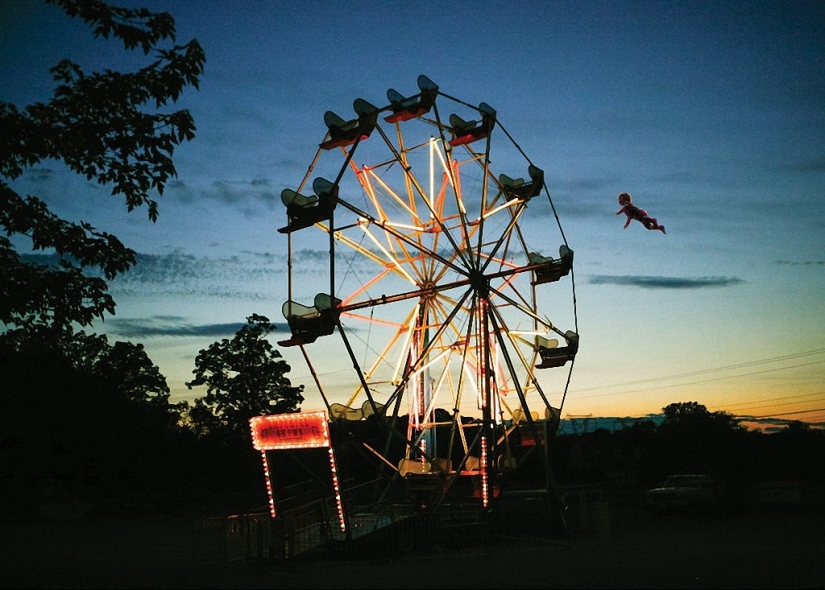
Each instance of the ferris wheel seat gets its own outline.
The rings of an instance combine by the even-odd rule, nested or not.
[[[541,359],[541,363],[535,366],[538,369],[563,367],[568,361],[574,360],[578,349],[579,336],[574,332],[568,330],[565,334],[567,345],[559,348],[557,339],[548,339],[541,336],[536,336],[536,347]]]
[[[523,178],[514,179],[505,174],[499,174],[499,181],[505,193],[511,197],[528,201],[539,193],[543,187],[544,179],[544,171],[530,164],[528,171],[532,182],[526,183]]]
[[[512,419],[513,423],[517,424],[525,422],[528,422],[527,413],[521,408],[516,408],[512,413]],[[536,411],[531,411],[530,416],[531,420],[535,422],[539,419],[539,415]],[[559,342],[555,340],[556,344]]]
[[[558,347],[559,343],[558,339],[551,339],[541,336],[536,336],[535,339],[536,346],[539,350],[544,349],[552,349]]]
[[[547,258],[536,252],[530,252],[528,255],[528,261],[531,265],[535,265],[534,271],[535,277],[532,283],[534,285],[558,281],[564,276],[568,275],[573,265],[574,252],[567,245],[562,245],[559,249],[560,257],[557,259]]]
[[[282,312],[293,334],[291,339],[277,342],[281,346],[293,346],[313,343],[318,337],[332,334],[337,323],[335,313],[335,306],[341,301],[326,294],[320,293],[315,296],[315,305],[311,307],[289,300],[282,305]]]
[[[347,121],[332,111],[325,111],[324,121],[328,129],[329,139],[319,144],[322,149],[328,150],[338,147],[345,147],[359,141],[367,139],[371,134],[375,127],[378,108],[363,99],[359,98],[354,101],[354,109],[358,115],[357,118]]]
[[[422,74],[418,76],[417,80],[417,84],[422,93],[430,92],[431,93],[437,93],[439,89],[438,85],[426,76]]]
[[[318,293],[314,298],[314,306],[322,315],[325,310],[332,310],[343,301],[325,293]]]
[[[321,143],[321,149],[330,150],[337,147],[345,147],[353,144],[356,140],[361,141],[368,138],[375,126],[374,124],[364,124],[360,118],[349,121],[345,121],[340,117],[331,111],[327,111],[327,113],[324,117],[329,133],[329,139]]]
[[[318,197],[316,195],[308,196],[303,195],[291,189],[284,189],[281,194],[281,198],[284,205],[288,208],[306,208],[315,206],[318,201]]]
[[[318,222],[329,219],[337,204],[338,186],[323,178],[319,177],[313,181],[314,195],[310,196],[303,195],[291,189],[284,189],[281,194],[282,202],[286,205],[288,218],[288,225],[277,230],[281,233],[288,233],[311,226]]]
[[[298,346],[311,343],[312,342],[307,342],[301,338],[292,337],[291,339],[277,341],[277,344],[282,347],[287,347]]]
[[[438,91],[438,87],[425,76],[421,76],[419,79],[420,94],[410,97],[405,97],[393,88],[387,89],[387,95],[392,113],[383,119],[389,123],[395,123],[405,121],[422,116],[431,110],[434,104]],[[425,83],[422,85],[421,77],[426,79],[429,84]]]
[[[431,110],[431,106],[426,106],[417,101],[409,105],[400,104],[400,108],[384,118],[387,123],[396,123],[410,120],[422,116]]]
[[[416,459],[402,458],[399,462],[398,473],[402,476],[406,476],[412,474],[429,474],[432,470],[432,466],[429,461]]]
[[[523,186],[525,181],[521,178],[514,179],[503,173],[499,175],[499,181],[502,186],[506,189],[510,191],[518,188]]]
[[[359,421],[364,417],[362,409],[358,408],[352,408],[339,403],[334,403],[329,406],[330,415],[335,419],[351,421]]]
[[[447,142],[453,147],[466,144],[488,137],[492,130],[495,124],[496,111],[483,102],[478,106],[481,113],[481,121],[472,120],[468,121],[454,113],[450,115],[449,119],[451,130],[455,137]]]
[[[335,137],[321,143],[320,147],[325,150],[330,150],[339,147],[345,147],[355,143],[356,139],[363,140],[367,139],[370,135],[366,134],[361,134],[359,139],[357,132],[352,136]]]
[[[433,466],[435,471],[445,474],[449,474],[454,473],[453,469],[452,460],[448,458],[434,458]]]
[[[477,472],[481,471],[481,467],[482,467],[480,458],[475,456],[469,455],[466,459],[463,466],[462,472],[468,473]]]
[[[562,347],[548,351],[540,351],[542,362],[536,366],[537,369],[556,368],[563,366],[574,357],[566,347]]]
[[[384,412],[385,405],[375,402],[374,405],[369,400],[365,400],[362,405],[361,410],[364,418],[368,418],[368,417],[373,415],[382,416]]]
[[[313,306],[308,306],[289,300],[282,305],[282,313],[286,319],[295,318],[309,319],[317,317],[320,315],[320,311]]]

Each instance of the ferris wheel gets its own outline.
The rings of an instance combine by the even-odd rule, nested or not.
[[[288,222],[278,230],[288,238],[288,295],[282,309],[292,335],[277,344],[300,349],[332,421],[406,420],[403,449],[394,455],[378,447],[369,449],[401,477],[445,480],[444,491],[463,474],[482,482],[478,496],[486,503],[494,490],[496,474],[518,468],[518,455],[510,445],[534,443],[558,424],[579,344],[572,256],[546,185],[542,168],[527,158],[490,105],[468,103],[444,93],[431,79],[421,75],[416,93],[405,95],[391,88],[379,107],[360,97],[353,102],[354,117],[346,118],[328,110],[323,117],[327,131],[301,180],[281,193]]]

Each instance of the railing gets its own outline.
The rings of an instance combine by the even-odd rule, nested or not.
[[[609,534],[607,508],[605,502],[592,502],[590,498],[574,497],[566,508],[569,529],[562,530],[547,509],[541,493],[504,501],[492,512],[484,511],[479,502],[463,502],[451,505],[443,505],[436,511],[422,511],[418,505],[397,503],[350,509],[345,531],[341,530],[336,511],[323,501],[314,502],[273,519],[268,513],[259,513],[197,519],[195,526],[194,557],[199,562],[255,561],[266,560],[284,562],[302,557],[322,559],[337,556],[371,559],[400,555],[410,551],[425,550],[436,547],[444,549],[484,545],[496,538],[519,537],[565,539],[570,532]]]

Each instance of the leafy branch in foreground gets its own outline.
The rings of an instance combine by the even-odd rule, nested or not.
[[[107,283],[97,273],[109,280],[135,265],[135,253],[112,235],[98,230],[87,223],[61,219],[40,196],[21,196],[10,184],[36,165],[48,161],[61,162],[86,179],[111,188],[111,195],[123,195],[128,211],[145,206],[151,221],[158,219],[158,204],[153,194],[162,195],[167,182],[177,174],[172,159],[176,146],[195,137],[195,122],[187,109],[163,113],[164,106],[178,100],[186,86],[198,87],[206,57],[197,40],[167,48],[157,47],[162,41],[176,42],[174,21],[169,14],[117,7],[95,0],[47,0],[90,25],[96,37],[120,39],[127,51],[140,47],[145,55],[155,51],[147,66],[126,74],[108,69],[88,74],[77,64],[65,59],[50,70],[56,86],[51,100],[21,107],[0,100],[0,230],[7,237],[0,240],[0,257],[8,280],[3,281],[0,320],[8,327],[48,326],[62,331],[74,323],[84,326],[114,310],[115,304],[107,292]],[[21,241],[14,236],[28,238],[29,250],[56,254],[57,264],[46,266],[24,260],[18,250]]]

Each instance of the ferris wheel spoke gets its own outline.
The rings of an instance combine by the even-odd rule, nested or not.
[[[415,238],[407,235],[401,230],[405,229],[417,231],[426,231],[425,229],[406,226],[388,221],[382,221],[344,201],[340,201],[341,204],[357,214],[360,219],[357,225],[367,234],[369,226],[378,227],[386,234],[399,242],[410,246],[418,251],[423,255],[438,261],[442,264],[450,267],[456,272],[462,272],[462,268]],[[362,248],[358,242],[345,235],[338,229],[335,234],[335,238],[350,247],[363,253],[368,257],[379,263],[384,261],[381,257]],[[318,224],[323,228],[329,228],[322,224]],[[386,247],[380,247],[386,251]]]

